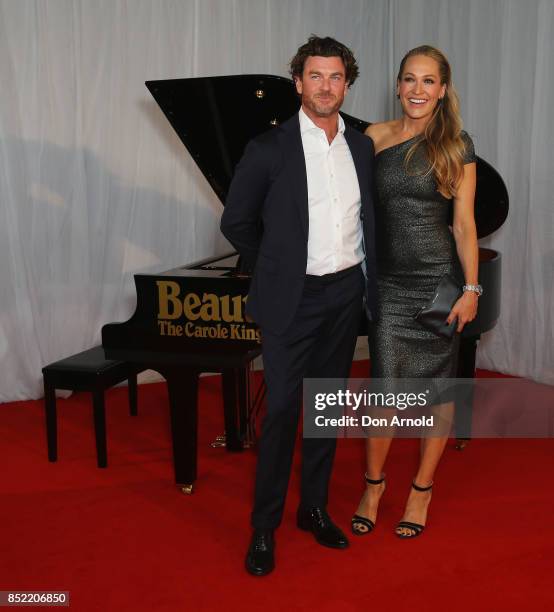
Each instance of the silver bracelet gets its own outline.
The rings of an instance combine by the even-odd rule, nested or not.
[[[475,285],[469,284],[463,286],[463,288],[462,288],[464,292],[468,291],[475,292],[479,298],[483,293],[483,289],[481,285],[479,284]]]

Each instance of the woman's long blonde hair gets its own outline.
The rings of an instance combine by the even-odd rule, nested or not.
[[[465,145],[461,136],[462,124],[459,108],[459,99],[452,82],[450,65],[445,55],[437,48],[427,45],[423,45],[410,50],[401,61],[396,83],[400,83],[407,59],[417,55],[423,55],[434,59],[438,64],[441,85],[446,85],[444,97],[438,101],[432,116],[425,129],[423,138],[418,140],[410,148],[406,157],[407,166],[418,148],[424,146],[429,165],[427,173],[433,172],[436,179],[438,191],[446,198],[454,197],[464,172],[463,157],[465,149]]]

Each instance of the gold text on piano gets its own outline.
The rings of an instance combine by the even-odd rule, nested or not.
[[[259,330],[245,321],[244,310],[247,297],[239,295],[218,295],[206,292],[201,295],[194,292],[187,292],[182,298],[180,294],[181,287],[176,281],[157,281],[158,291],[158,328],[161,336],[186,336],[192,338],[202,338],[232,340],[241,340],[261,342],[261,335]],[[205,325],[205,323],[214,323],[214,325]]]

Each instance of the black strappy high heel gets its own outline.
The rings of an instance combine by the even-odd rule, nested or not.
[[[395,533],[399,538],[406,539],[417,537],[423,533],[425,526],[420,524],[407,521],[401,521],[396,525]],[[421,487],[412,482],[412,488],[419,492],[426,492],[431,490],[433,486],[433,482],[432,484],[426,487]],[[399,529],[409,529],[413,533],[407,534],[403,533],[399,533]]]
[[[362,516],[358,514],[354,514],[351,521],[351,530],[354,535],[362,536],[368,534],[375,528],[375,522],[366,517]],[[365,473],[365,480],[367,484],[372,485],[379,485],[385,481],[385,475],[383,475],[381,479],[377,480],[370,479]]]

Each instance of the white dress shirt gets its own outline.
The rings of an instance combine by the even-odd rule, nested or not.
[[[300,129],[306,165],[308,193],[309,221],[308,254],[306,274],[319,276],[340,271],[358,264],[364,259],[363,246],[363,236],[360,218],[361,197],[357,175],[351,153],[344,137],[345,124],[340,114],[338,120],[338,133],[329,145],[325,131],[314,124],[301,108],[299,112]]]

